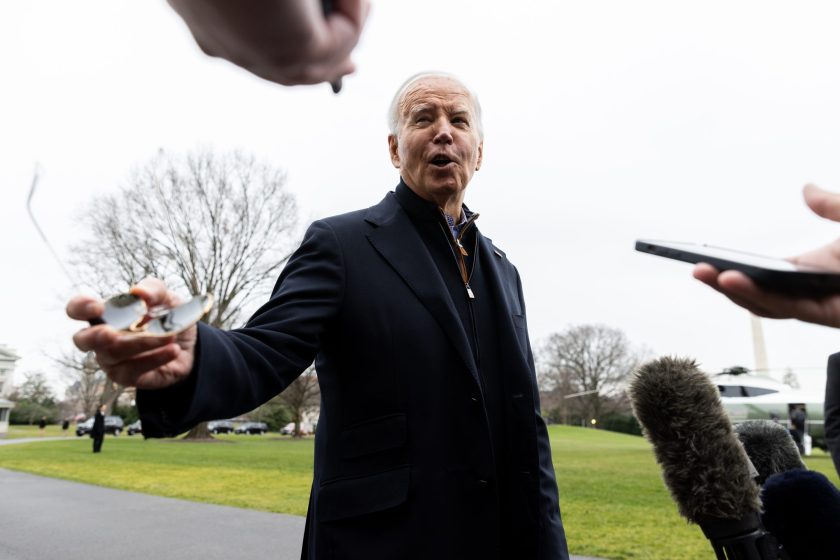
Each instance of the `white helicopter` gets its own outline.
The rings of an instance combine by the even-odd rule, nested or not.
[[[751,373],[744,368],[732,368],[726,372],[717,374],[711,378],[719,390],[723,405],[734,424],[753,419],[772,419],[790,428],[789,418],[791,410],[799,405],[804,408],[806,415],[806,437],[804,442],[805,452],[809,454],[812,445],[825,449],[824,436],[824,395],[820,392],[795,389],[789,385],[775,380],[767,376]]]

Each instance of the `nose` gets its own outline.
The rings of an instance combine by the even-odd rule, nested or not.
[[[452,126],[447,118],[441,118],[436,121],[435,126],[435,134],[433,140],[434,144],[451,144],[453,141],[452,130]]]

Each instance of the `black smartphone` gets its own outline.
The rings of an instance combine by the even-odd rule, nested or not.
[[[817,267],[791,263],[785,260],[707,245],[653,240],[636,240],[635,250],[690,263],[706,262],[719,270],[737,270],[747,275],[763,288],[768,290],[792,295],[818,297],[836,294],[840,294],[840,274]]]

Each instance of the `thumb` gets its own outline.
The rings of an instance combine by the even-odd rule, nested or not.
[[[129,290],[129,293],[141,297],[146,303],[149,308],[155,307],[161,305],[171,307],[179,303],[178,298],[174,293],[168,290],[164,282],[157,278],[147,277],[140,281]]]
[[[812,184],[808,184],[803,189],[803,196],[806,203],[813,212],[822,217],[830,220],[840,222],[840,194],[824,190]]]
[[[370,10],[370,4],[368,0],[334,0],[332,14],[341,14],[348,19],[356,30],[356,35],[363,28],[365,21]]]

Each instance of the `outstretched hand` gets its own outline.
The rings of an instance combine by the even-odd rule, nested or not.
[[[324,16],[321,0],[167,0],[184,20],[201,49],[208,55],[223,58],[262,78],[284,85],[314,84],[334,81],[356,70],[350,56],[359,39],[370,8],[369,0],[333,0],[330,15]]]
[[[793,318],[812,323],[835,327],[840,327],[840,295],[817,297],[808,297],[785,295],[764,290],[743,273],[732,270],[720,272],[709,264],[701,263],[695,266],[693,276],[725,295],[733,302],[759,316],[778,319]],[[827,219],[840,222],[840,194],[825,191],[813,185],[806,185],[803,190],[803,195],[807,204],[816,214]],[[822,247],[788,259],[795,264],[799,263],[811,265],[830,271],[840,273],[840,238]]]
[[[111,380],[126,386],[135,386],[140,389],[161,389],[183,380],[190,374],[194,361],[194,352],[197,336],[197,329],[195,325],[176,335],[165,337],[135,335],[123,333],[103,324],[82,329],[74,335],[73,341],[80,350],[94,352],[99,365]],[[153,278],[147,278],[138,283],[129,292],[142,298],[150,309],[161,305],[172,307],[178,303],[177,295],[167,289],[163,281]],[[101,316],[104,309],[102,300],[85,296],[76,296],[68,303],[66,311],[69,318],[86,321]]]

